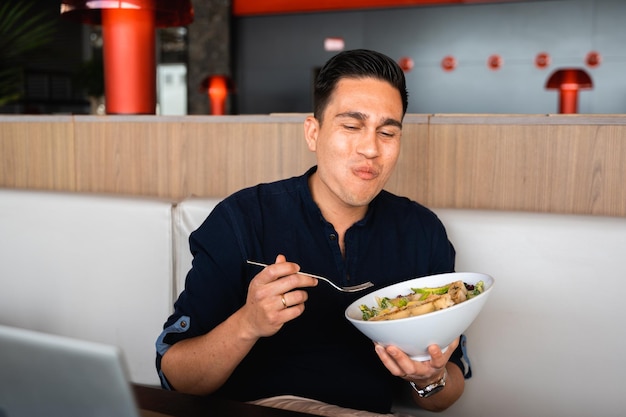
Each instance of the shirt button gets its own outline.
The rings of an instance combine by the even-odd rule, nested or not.
[[[182,321],[180,324],[180,325],[182,328],[186,328],[187,326],[187,325],[186,321]]]
[[[334,234],[330,234],[329,237],[330,240],[336,240],[336,235]]]

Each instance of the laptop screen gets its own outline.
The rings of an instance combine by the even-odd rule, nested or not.
[[[2,374],[0,381],[0,417],[24,417],[43,416],[88,417],[112,416],[123,417],[139,417],[140,415],[128,377],[121,351],[116,347],[0,325],[0,367]]]

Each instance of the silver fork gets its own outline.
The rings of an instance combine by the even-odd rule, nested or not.
[[[307,276],[315,278],[326,282],[336,289],[343,292],[357,292],[372,287],[374,284],[368,281],[364,283],[353,286],[344,286],[346,287],[339,286],[334,283],[327,278],[320,276],[300,271],[297,273]],[[247,260],[247,263],[253,265],[264,267],[267,267],[268,265],[263,263]]]

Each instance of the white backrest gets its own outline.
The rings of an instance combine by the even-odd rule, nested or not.
[[[0,189],[0,324],[8,325],[119,346],[127,359],[132,382],[159,384],[154,364],[155,354],[154,343],[171,308],[172,290],[172,252],[171,203],[166,201],[69,193],[25,191]]]
[[[435,210],[446,226],[451,240],[457,249],[457,271],[471,271],[487,273],[495,278],[494,291],[484,309],[467,333],[469,353],[473,369],[473,377],[467,382],[465,395],[442,415],[525,417],[529,416],[584,417],[593,415],[612,416],[623,415],[626,404],[623,387],[623,378],[626,373],[626,361],[622,360],[626,335],[622,323],[626,318],[626,304],[623,299],[622,285],[626,282],[626,218],[469,210]]]
[[[192,257],[189,245],[189,235],[200,226],[213,209],[221,200],[217,198],[189,198],[178,203],[173,210],[174,260],[175,258],[174,279],[174,297],[177,297],[184,288],[186,276],[192,265]]]
[[[483,272],[495,277],[494,291],[483,311],[467,332],[473,375],[467,382],[465,394],[458,402],[440,415],[472,417],[495,416],[520,417],[587,417],[592,415],[619,416],[626,408],[626,397],[623,393],[622,377],[626,372],[626,362],[621,359],[626,336],[622,323],[626,318],[626,306],[621,285],[626,279],[626,218],[477,210],[435,209],[457,250],[457,271]],[[189,232],[196,229],[217,203],[216,199],[195,199],[178,205],[177,217],[185,220],[174,225],[181,245],[176,248],[176,258],[183,260],[177,273],[177,291],[181,289],[191,259],[186,241]],[[410,414],[429,417],[433,414],[411,407]]]

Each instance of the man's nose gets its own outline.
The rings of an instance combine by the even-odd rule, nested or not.
[[[359,140],[357,147],[357,152],[363,155],[368,158],[372,158],[378,156],[379,151],[378,146],[377,134],[376,130],[372,130],[366,129]]]

